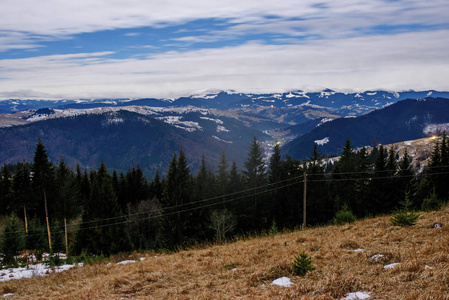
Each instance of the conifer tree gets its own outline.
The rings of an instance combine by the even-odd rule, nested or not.
[[[17,215],[23,215],[23,219],[25,224],[25,231],[28,232],[28,226],[27,207],[30,208],[31,200],[33,196],[32,194],[30,173],[29,169],[26,163],[24,161],[22,164],[18,164],[13,180],[13,192],[15,201],[15,207],[14,209]]]
[[[0,204],[1,214],[4,215],[11,211],[12,184],[11,179],[12,176],[10,172],[8,167],[4,164],[0,171]]]
[[[329,197],[325,174],[324,173],[324,166],[322,162],[322,157],[317,148],[317,144],[315,142],[314,147],[309,160],[306,164],[306,171],[307,175],[310,179],[307,184],[307,224],[322,224],[331,218],[333,214],[333,210],[332,203]]]
[[[216,187],[217,195],[222,195],[227,193],[228,191],[229,179],[230,181],[228,167],[229,169],[229,161],[228,163],[226,156],[225,151],[224,149],[220,155],[220,157],[217,169]]]
[[[45,210],[45,200],[47,203],[47,207],[50,213],[50,209],[54,207],[54,175],[53,164],[49,160],[46,150],[40,139],[38,141],[34,155],[32,169],[33,176],[32,179],[32,185],[35,204],[33,206],[37,208],[36,212],[38,217],[42,220],[44,220],[46,215]]]
[[[356,179],[354,184],[355,194],[354,205],[352,209],[354,213],[358,217],[363,217],[369,213],[369,207],[368,203],[370,198],[370,192],[369,188],[370,182],[370,178],[372,175],[372,165],[368,153],[367,149],[363,146],[357,153],[356,166],[356,172],[355,177]]]
[[[8,218],[6,226],[3,229],[1,233],[1,239],[0,250],[3,255],[3,263],[4,265],[16,263],[16,256],[24,249],[25,243],[24,232],[19,226],[18,220],[14,213]]]
[[[273,148],[273,152],[271,158],[270,157],[268,176],[270,184],[271,183],[275,183],[281,181],[282,179],[283,172],[282,167],[281,154],[281,150],[279,142],[276,141],[276,142]]]
[[[62,157],[56,170],[55,178],[56,188],[55,216],[58,220],[58,225],[61,223],[64,229],[63,234],[64,239],[63,244],[64,247],[68,246],[68,234],[67,223],[78,216],[81,212],[81,208],[80,193],[77,184],[75,175],[72,170],[69,169]],[[53,234],[57,238],[59,238],[59,232]],[[54,245],[60,247],[61,247],[61,243]],[[54,249],[54,251],[62,251],[59,249]],[[67,247],[65,250],[67,255],[68,250]]]
[[[333,186],[334,190],[336,210],[339,210],[345,203],[351,211],[357,210],[356,205],[356,183],[355,179],[357,174],[356,173],[356,155],[351,145],[349,137],[345,142],[340,159],[336,163],[332,173],[332,177],[334,180]]]
[[[245,187],[251,190],[250,194],[260,193],[260,190],[253,188],[261,187],[265,185],[267,181],[265,170],[265,164],[263,160],[263,152],[259,141],[254,137],[249,148],[247,159],[244,164],[246,170],[243,171],[245,182]],[[267,212],[267,207],[263,205],[263,195],[254,195],[250,197],[251,202],[247,202],[248,209],[243,210],[244,214],[239,217],[239,222],[246,225],[246,229],[254,228],[255,229],[260,229],[268,225]]]
[[[84,249],[89,253],[109,255],[123,251],[128,251],[132,249],[132,243],[130,239],[129,233],[126,229],[126,227],[119,223],[127,221],[124,217],[120,218],[122,214],[119,207],[112,183],[112,179],[107,170],[106,165],[102,162],[97,172],[91,172],[92,183],[90,195],[89,199],[85,205],[82,219],[83,225],[79,228],[76,247],[77,253]]]

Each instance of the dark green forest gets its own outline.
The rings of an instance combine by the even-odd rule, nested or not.
[[[279,144],[274,145],[269,160],[264,159],[261,145],[255,136],[252,141],[242,170],[222,152],[217,166],[209,166],[203,154],[198,172],[192,175],[183,148],[173,154],[168,169],[150,179],[145,178],[141,166],[131,166],[126,173],[109,170],[103,162],[96,170],[69,169],[62,156],[58,165],[50,163],[45,146],[38,140],[32,162],[23,162],[3,166],[0,171],[0,214],[6,217],[6,224],[1,234],[1,249],[6,259],[25,249],[37,251],[67,252],[73,255],[83,253],[108,255],[136,250],[173,250],[203,242],[222,242],[235,236],[298,228],[303,224],[303,196],[307,198],[306,214],[307,227],[331,223],[338,212],[343,210],[361,218],[388,213],[398,209],[407,194],[416,209],[423,210],[437,209],[449,199],[449,142],[445,134],[435,143],[428,166],[421,172],[415,170],[407,153],[400,158],[393,148],[387,149],[382,145],[369,150],[363,147],[357,151],[352,148],[350,140],[346,141],[339,159],[334,163],[324,163],[316,145],[307,160],[295,160],[289,157],[282,158]]]

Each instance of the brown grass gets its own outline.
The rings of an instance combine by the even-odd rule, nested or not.
[[[112,262],[124,259],[139,259],[142,255],[147,259],[128,265],[107,265],[103,263],[71,269],[65,272],[44,277],[11,281],[0,284],[0,294],[13,293],[8,299],[240,299],[338,299],[350,292],[365,291],[371,293],[371,299],[449,299],[449,206],[442,210],[423,214],[416,226],[405,228],[393,227],[388,216],[359,221],[351,225],[331,226],[238,241],[230,244],[210,246],[203,249],[193,249],[173,254],[146,253],[112,258]],[[316,269],[303,277],[293,276],[290,270],[294,257],[304,251],[311,256]],[[272,280],[283,276],[290,277],[294,285],[288,288],[271,285]],[[442,229],[430,229],[435,222],[444,224]],[[375,261],[370,258],[376,254],[383,254],[383,259]],[[401,263],[391,269],[384,269],[384,264]],[[352,251],[359,248],[366,249],[360,252]]]

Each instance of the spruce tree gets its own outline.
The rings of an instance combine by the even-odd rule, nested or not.
[[[269,222],[267,218],[268,209],[263,201],[265,195],[258,195],[262,191],[255,188],[264,186],[267,182],[267,179],[265,171],[265,163],[263,160],[263,154],[260,142],[254,136],[248,151],[248,157],[244,164],[246,170],[243,171],[245,182],[245,187],[252,190],[248,193],[255,195],[249,197],[250,203],[249,201],[244,204],[249,207],[243,210],[244,214],[240,216],[239,221],[248,229],[262,229],[263,227],[267,227]]]
[[[3,165],[3,166],[0,171],[0,203],[1,215],[5,215],[9,212],[11,212],[12,198],[12,186],[11,177],[12,177],[11,173],[6,165]]]
[[[336,163],[332,173],[334,193],[335,208],[338,210],[345,204],[348,206],[351,211],[357,210],[355,206],[356,206],[356,183],[355,179],[357,174],[356,173],[356,155],[351,145],[349,137],[345,142],[340,159]]]
[[[22,250],[24,250],[25,244],[24,232],[20,227],[16,216],[13,213],[8,219],[6,225],[3,229],[1,233],[1,239],[0,250],[3,255],[3,265],[16,264],[16,256],[19,255]]]
[[[89,253],[110,255],[110,254],[124,251],[128,251],[132,249],[132,244],[127,227],[120,223],[126,222],[125,217],[120,217],[122,214],[119,207],[112,183],[112,179],[107,170],[106,165],[102,162],[97,172],[91,172],[91,178],[92,182],[90,196],[84,208],[81,227],[78,232],[76,247],[77,253],[84,249]]]
[[[32,169],[33,176],[32,179],[32,184],[34,199],[34,203],[33,207],[37,207],[36,213],[38,218],[44,221],[46,217],[45,206],[48,208],[48,214],[50,217],[53,207],[54,209],[54,173],[53,164],[49,160],[46,150],[40,139],[38,141],[34,155]]]
[[[333,210],[332,203],[329,196],[326,178],[324,172],[324,166],[322,162],[322,156],[318,151],[316,142],[313,151],[306,165],[306,173],[308,178],[307,187],[307,224],[322,224],[331,218],[333,214]]]
[[[13,180],[13,187],[15,203],[15,207],[14,209],[17,215],[22,215],[25,225],[25,231],[28,232],[27,224],[28,226],[27,208],[29,211],[31,202],[30,200],[33,196],[32,194],[30,173],[29,168],[25,162],[22,164],[18,164]]]

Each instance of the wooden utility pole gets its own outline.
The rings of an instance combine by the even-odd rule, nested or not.
[[[24,217],[25,225],[26,233],[28,233],[27,219],[26,210],[26,206],[24,205],[23,209],[24,207]]]
[[[66,252],[67,257],[68,255],[68,239],[67,226],[66,217],[64,217],[64,222],[65,232],[65,236]]]
[[[52,252],[51,239],[51,234],[50,230],[48,214],[47,203],[46,192],[44,188],[44,196],[45,208],[46,220],[48,236],[48,240],[50,253]]]
[[[305,171],[304,174],[304,182],[303,199],[303,226],[302,224],[303,230],[305,230],[306,226],[306,207],[307,185],[307,175]]]

